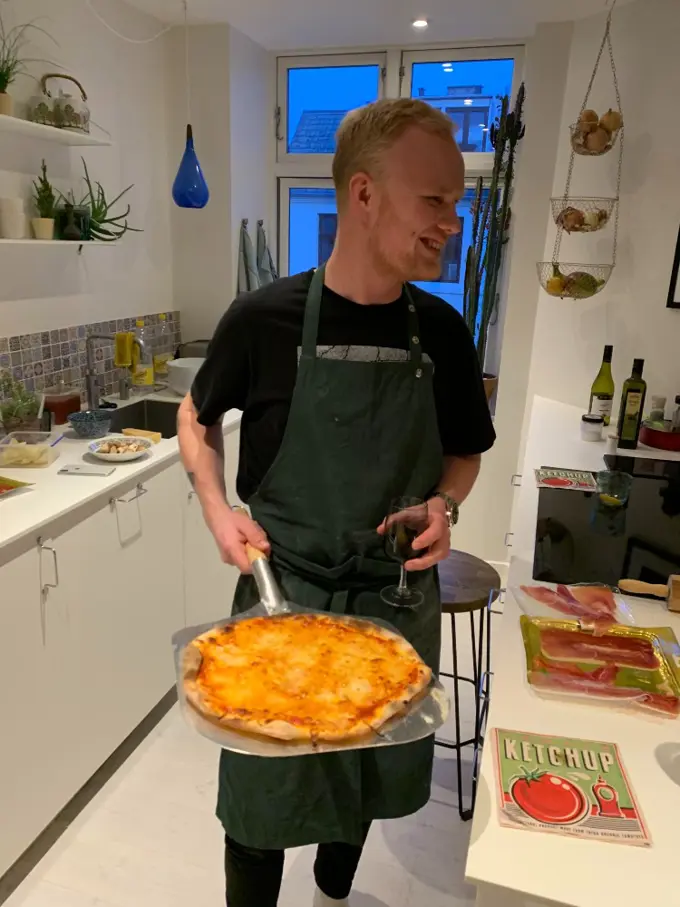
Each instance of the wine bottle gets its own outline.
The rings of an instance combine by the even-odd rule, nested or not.
[[[589,414],[603,416],[605,426],[610,425],[615,389],[611,367],[613,352],[613,346],[607,345],[604,349],[602,364],[593,384],[591,390],[589,409]]]
[[[633,449],[637,448],[647,388],[646,382],[642,378],[644,360],[635,358],[631,377],[627,379],[623,386],[618,426],[618,447],[626,449]]]

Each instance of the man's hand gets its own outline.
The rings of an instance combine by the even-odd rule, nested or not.
[[[248,516],[225,507],[213,515],[206,515],[206,520],[217,544],[223,562],[237,567],[242,573],[247,574],[252,573],[246,552],[246,542],[269,555],[270,549],[270,544],[262,527]]]
[[[412,547],[416,550],[429,550],[421,557],[407,561],[404,566],[407,571],[412,572],[426,570],[447,558],[450,551],[450,531],[446,511],[446,504],[441,498],[435,497],[427,501],[428,519],[428,528],[412,542]]]

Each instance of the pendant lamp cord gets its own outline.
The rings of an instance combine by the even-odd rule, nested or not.
[[[182,0],[184,11],[184,26],[185,48],[185,74],[186,92],[187,114],[187,124],[191,124],[191,102],[190,79],[189,37],[188,20],[188,5],[187,0]]]
[[[152,37],[144,39],[137,39],[131,38],[119,32],[105,20],[101,14],[96,10],[93,4],[93,0],[86,0],[86,4],[90,11],[100,23],[118,38],[128,43],[140,45],[150,44],[157,40],[171,30],[172,26],[165,27]]]

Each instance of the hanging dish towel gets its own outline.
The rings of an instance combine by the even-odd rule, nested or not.
[[[260,286],[266,286],[278,279],[278,274],[268,245],[264,228],[263,221],[259,220],[257,227],[257,267]]]
[[[260,286],[255,251],[247,229],[248,225],[247,219],[243,219],[241,223],[238,262],[238,277],[237,290],[238,294],[248,292],[256,289]]]

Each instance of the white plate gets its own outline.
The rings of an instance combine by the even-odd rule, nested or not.
[[[91,442],[88,446],[89,452],[95,457],[101,460],[109,462],[123,462],[136,460],[146,455],[149,451],[152,445],[151,441],[145,438],[140,438],[129,436],[110,436]],[[124,440],[128,442],[135,442],[143,446],[144,449],[134,452],[127,452],[122,454],[102,453],[98,449],[105,444],[118,440]]]

